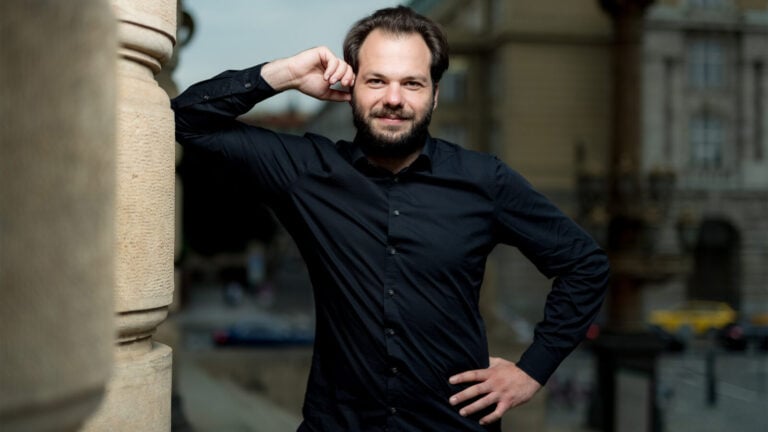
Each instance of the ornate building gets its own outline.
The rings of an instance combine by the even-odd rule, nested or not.
[[[679,296],[727,301],[747,315],[768,310],[768,181],[768,112],[766,108],[768,93],[768,5],[763,1],[710,0],[662,1],[650,9],[646,19],[643,64],[643,171],[666,170],[676,173],[677,185],[673,213],[689,218],[700,226],[690,245],[696,258],[694,272]],[[669,219],[664,222],[668,234],[677,221]],[[659,247],[673,247],[668,240]]]

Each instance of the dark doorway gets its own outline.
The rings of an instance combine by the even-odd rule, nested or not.
[[[740,236],[738,230],[729,222],[722,219],[711,218],[703,220],[699,228],[694,254],[694,271],[689,281],[686,295],[690,299],[720,301],[729,303],[733,307],[738,310],[740,305],[740,280],[741,276],[740,255]]]

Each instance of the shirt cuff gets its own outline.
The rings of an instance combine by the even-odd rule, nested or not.
[[[563,359],[553,353],[549,350],[540,342],[534,342],[522,355],[516,365],[527,374],[543,386],[559,366]]]
[[[246,104],[254,104],[278,93],[261,76],[261,69],[265,63],[242,70],[232,70],[224,72],[210,79],[198,83],[192,86],[172,101],[173,106],[182,108],[187,106],[215,101],[223,98],[234,97]]]

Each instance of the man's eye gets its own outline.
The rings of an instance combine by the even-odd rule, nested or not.
[[[370,79],[369,81],[368,79],[368,84],[372,86],[379,86],[383,85],[383,81],[379,79]]]
[[[423,85],[419,82],[415,81],[409,81],[411,82],[406,82],[405,85],[407,88],[416,89],[423,87],[421,86]]]

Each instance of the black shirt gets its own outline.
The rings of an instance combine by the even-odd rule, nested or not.
[[[516,364],[542,384],[580,341],[601,305],[609,268],[605,254],[584,231],[500,160],[429,136],[417,161],[396,175],[371,165],[355,142],[333,142],[319,135],[292,136],[246,125],[234,119],[276,92],[260,78],[260,66],[241,71],[229,71],[193,86],[171,102],[176,114],[176,136],[181,145],[210,150],[246,171],[296,242],[306,262],[314,290],[316,310],[316,340],[300,431],[440,431],[499,430],[499,423],[481,428],[477,421],[485,414],[462,418],[447,400],[467,385],[452,386],[447,379],[456,373],[489,366],[486,334],[478,303],[487,256],[499,242],[518,247],[546,277],[554,278],[542,321],[537,325],[533,342]]]

